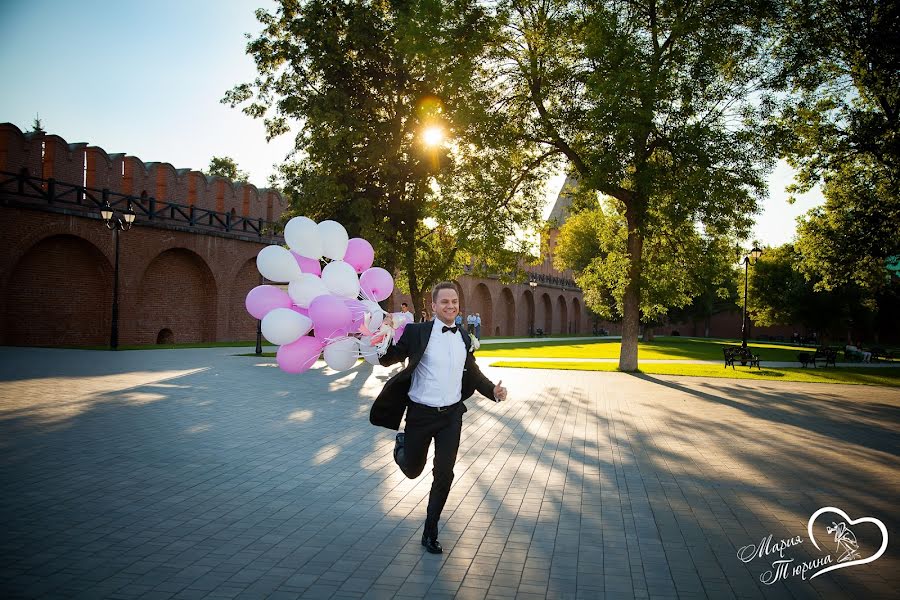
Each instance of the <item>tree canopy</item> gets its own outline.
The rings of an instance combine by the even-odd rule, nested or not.
[[[657,323],[667,316],[677,320],[692,318],[707,319],[724,304],[731,306],[735,296],[734,273],[736,242],[732,239],[701,234],[692,224],[687,223],[677,230],[651,230],[646,234],[643,252],[645,262],[643,277],[647,283],[641,289],[640,315],[643,322],[649,324]],[[579,200],[576,210],[561,227],[556,246],[555,263],[560,269],[571,268],[575,273],[576,282],[584,291],[585,303],[593,312],[607,320],[620,321],[624,315],[624,296],[627,283],[628,266],[626,222],[614,199],[585,208],[586,200]]]
[[[770,135],[780,153],[798,172],[794,191],[807,191],[820,182],[826,203],[807,214],[799,225],[797,247],[804,257],[799,269],[822,290],[833,290],[850,285],[857,286],[872,309],[883,287],[895,284],[886,264],[900,254],[900,124],[900,7],[897,3],[872,0],[790,0],[782,28],[777,53],[783,64],[779,89],[781,93]]]
[[[291,202],[291,213],[338,220],[353,234],[371,241],[382,264],[399,276],[399,289],[411,292],[416,313],[422,306],[422,298],[433,283],[458,275],[469,262],[488,272],[511,273],[527,248],[515,239],[516,232],[534,227],[538,220],[545,161],[534,145],[513,136],[502,116],[494,108],[493,73],[486,55],[497,29],[497,20],[480,4],[468,2],[383,2],[316,0],[300,3],[282,0],[275,12],[256,11],[264,30],[247,45],[260,73],[254,82],[235,86],[223,100],[265,121],[269,137],[296,129],[295,157],[280,169],[280,183]],[[444,133],[444,143],[423,135],[426,130]]]
[[[606,214],[625,238],[624,253],[605,253],[598,247],[592,269],[601,285],[596,292],[586,286],[587,297],[603,296],[611,280],[625,283],[622,292],[623,337],[619,369],[637,369],[637,341],[642,305],[651,309],[659,286],[679,281],[676,272],[650,278],[648,270],[673,266],[672,260],[654,266],[651,256],[666,252],[664,245],[688,238],[687,231],[696,227],[713,236],[740,237],[748,233],[758,200],[765,191],[764,173],[772,165],[758,143],[762,123],[751,96],[764,86],[772,67],[766,56],[774,5],[767,1],[703,3],[642,1],[577,3],[549,0],[523,2],[511,0],[501,4],[507,16],[504,41],[496,58],[503,68],[508,118],[521,126],[524,136],[565,157],[583,187],[617,200]],[[685,300],[686,291],[675,285],[677,304]]]
[[[241,182],[245,182],[249,180],[249,174],[239,169],[235,160],[228,156],[218,157],[213,156],[205,173],[207,176],[219,176],[224,177],[233,181]]]

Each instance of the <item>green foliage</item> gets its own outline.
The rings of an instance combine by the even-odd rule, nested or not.
[[[624,217],[628,267],[620,309],[623,316],[623,369],[636,368],[638,319],[687,302],[693,293],[678,270],[677,258],[654,265],[654,257],[675,253],[677,245],[693,240],[690,232],[698,223],[714,237],[738,238],[747,233],[765,187],[763,175],[772,162],[757,142],[762,124],[753,96],[769,78],[772,69],[766,47],[775,6],[768,1],[709,3],[640,1],[576,3],[549,0],[525,2],[509,1],[501,4],[509,18],[497,60],[504,65],[509,120],[522,124],[523,134],[565,157],[582,186],[620,201],[619,217]],[[622,254],[597,245],[598,262],[586,267],[585,291],[596,306],[604,296],[616,296],[621,285]],[[591,280],[600,287],[592,291]]]
[[[767,248],[756,264],[751,266],[749,272],[748,314],[754,323],[761,325],[791,324],[804,326],[808,330],[830,335],[833,339],[855,338],[861,336],[869,340],[878,339],[880,330],[896,332],[897,312],[891,308],[880,312],[877,305],[900,306],[898,299],[899,286],[894,285],[882,288],[876,296],[870,296],[865,288],[852,282],[828,289],[814,276],[805,275],[809,258],[800,251],[800,246],[786,244],[779,247]],[[739,278],[743,284],[743,268]]]
[[[733,301],[736,294],[733,273],[735,249],[733,240],[720,236],[701,235],[691,224],[684,223],[680,228],[655,229],[647,233],[643,248],[644,265],[640,307],[642,322],[655,323],[675,309],[671,317],[680,320],[695,315],[709,317],[719,304]],[[561,228],[557,241],[555,259],[557,268],[574,270],[577,284],[584,290],[585,302],[595,313],[608,320],[620,320],[624,313],[624,298],[628,275],[627,229],[623,205],[615,201],[607,201],[590,209],[585,209],[572,215]]]
[[[237,163],[231,158],[226,156],[224,157],[212,157],[209,165],[205,174],[209,176],[218,176],[226,178],[232,181],[241,182],[247,182],[249,178],[249,173],[239,170]]]
[[[38,134],[42,134],[46,133],[45,129],[44,129],[39,115],[36,115],[32,125],[32,131]]]
[[[497,99],[490,85],[495,76],[485,54],[497,31],[497,22],[482,5],[468,2],[384,2],[317,0],[302,3],[281,0],[276,12],[256,11],[264,31],[247,45],[260,74],[254,82],[236,86],[223,100],[264,121],[270,138],[297,128],[294,160],[281,167],[280,184],[291,201],[291,213],[338,220],[353,234],[372,241],[379,262],[397,274],[401,290],[411,292],[418,312],[422,295],[435,282],[458,275],[475,257],[478,268],[505,273],[513,271],[525,248],[513,241],[513,234],[537,223],[545,160],[532,145],[515,138],[494,105]],[[443,127],[449,141],[431,148],[423,143],[421,133],[426,126]]]
[[[799,269],[822,290],[834,290],[849,286],[857,286],[866,296],[865,301],[873,309],[877,308],[876,295],[884,288],[898,283],[898,276],[887,269],[887,262],[900,253],[900,195],[882,169],[860,157],[855,161],[839,166],[825,183],[824,190],[826,202],[823,206],[812,210],[800,222],[798,228],[797,247],[804,257]]]
[[[826,204],[808,213],[799,226],[797,245],[804,257],[800,270],[822,290],[833,290],[856,285],[872,309],[885,287],[896,284],[885,269],[886,261],[900,253],[900,124],[900,4],[867,0],[791,0],[782,26],[778,55],[784,64],[779,79],[784,100],[773,104],[775,111],[769,139],[798,172],[794,191],[803,192],[822,182]]]
[[[900,368],[862,368],[858,367],[819,369],[787,368],[739,369],[724,369],[719,365],[687,364],[662,364],[646,363],[641,368],[641,372],[650,375],[658,375],[739,379],[761,381],[767,380],[785,382],[828,383],[848,385],[856,385],[900,387]],[[574,362],[552,361],[542,362],[536,361],[522,362],[510,361],[496,361],[490,366],[512,368],[565,370],[582,371],[604,371],[609,372],[618,370],[615,364],[598,362]]]

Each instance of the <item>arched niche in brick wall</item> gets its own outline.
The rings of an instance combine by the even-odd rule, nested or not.
[[[472,311],[480,314],[481,320],[481,332],[482,336],[495,335],[493,301],[488,286],[483,283],[476,284],[474,292],[475,300],[475,305]]]
[[[472,307],[470,308],[467,303],[467,297],[462,284],[459,280],[452,280],[452,283],[455,285],[459,295],[459,302],[460,310],[474,312],[476,308]],[[424,294],[426,298],[426,309],[430,316],[432,312],[431,305],[431,290],[427,290]]]
[[[521,316],[520,330],[529,335],[533,334],[536,327],[535,314],[535,308],[534,293],[529,289],[525,289],[522,294],[521,300],[519,304],[519,312]]]
[[[167,328],[173,332],[174,343],[208,342],[216,339],[218,287],[211,270],[205,261],[197,254],[185,248],[172,248],[159,253],[148,265],[141,278],[138,295],[138,308],[135,313],[120,316],[133,321],[123,328],[134,332],[133,338],[138,343],[155,344],[160,331]]]
[[[574,297],[572,300],[572,311],[573,333],[577,334],[581,333],[582,329],[582,315],[581,304],[578,298]]]
[[[540,305],[541,311],[541,315],[538,322],[541,323],[541,327],[546,335],[552,333],[553,319],[553,314],[552,303],[549,295],[546,292],[541,295],[541,301]]]
[[[569,331],[568,313],[566,299],[562,294],[557,297],[557,313],[558,319],[554,333],[567,334]]]
[[[256,336],[257,321],[247,311],[245,305],[246,295],[255,287],[261,284],[260,275],[256,266],[255,256],[244,263],[231,284],[228,321],[228,341],[250,340]]]
[[[90,242],[74,235],[63,234],[45,237],[28,248],[12,268],[2,301],[4,322],[2,344],[9,345],[74,346],[105,345],[109,342],[112,295],[112,266],[102,252]]]
[[[512,336],[516,334],[516,305],[514,297],[511,291],[508,287],[504,287],[501,291],[500,298],[500,314],[498,318],[500,328],[500,335]]]

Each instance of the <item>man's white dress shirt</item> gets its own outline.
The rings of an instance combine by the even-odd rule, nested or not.
[[[413,374],[409,395],[410,399],[417,403],[434,407],[448,406],[460,401],[462,390],[462,378],[466,357],[466,349],[460,332],[441,332],[445,324],[439,320],[435,320],[427,347]]]

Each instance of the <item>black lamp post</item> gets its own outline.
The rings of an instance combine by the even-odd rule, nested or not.
[[[111,206],[108,204],[101,209],[101,215],[106,224],[106,226],[114,232],[115,248],[112,317],[110,340],[110,346],[111,350],[117,350],[118,344],[118,295],[119,273],[119,232],[129,230],[134,222],[136,216],[134,212],[130,207],[119,216],[114,213]]]
[[[756,262],[763,252],[758,247],[754,246],[750,253],[744,257],[742,262],[745,266],[745,283],[743,309],[742,324],[742,348],[747,348],[747,311],[748,289],[748,273],[749,265]]]
[[[534,309],[530,315],[529,330],[529,336],[534,336],[535,332]],[[538,286],[538,282],[531,280],[528,283],[531,289],[532,293],[532,301],[533,303],[534,292]]]
[[[262,355],[262,340],[261,319],[258,319],[257,322],[256,341],[255,354],[258,356]],[[265,281],[261,273],[259,279],[259,284],[262,285]]]

